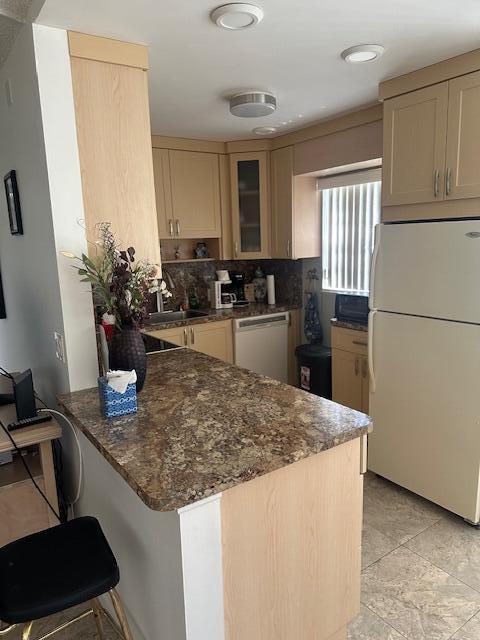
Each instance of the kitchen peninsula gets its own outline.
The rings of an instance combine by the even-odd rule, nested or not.
[[[371,427],[368,416],[189,349],[182,348],[149,357],[149,367],[137,414],[111,420],[102,418],[96,388],[61,396],[60,404],[77,425],[84,457],[84,486],[77,514],[95,514],[101,521],[121,566],[121,590],[137,640],[290,640],[301,637],[307,640],[340,640],[346,638],[346,625],[358,613],[359,603],[363,473],[365,469],[366,435]]]

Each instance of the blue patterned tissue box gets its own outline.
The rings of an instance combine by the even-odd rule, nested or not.
[[[132,383],[128,384],[126,391],[122,394],[114,390],[108,383],[106,377],[99,377],[98,381],[100,401],[102,411],[105,417],[109,418],[132,414],[137,412],[137,399],[136,384]]]

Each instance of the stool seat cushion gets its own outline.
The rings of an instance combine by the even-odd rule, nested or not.
[[[117,585],[119,578],[118,565],[97,519],[92,517],[81,517],[12,542],[0,549],[0,620],[10,624],[27,622],[62,611],[70,607],[83,603],[108,591]]]

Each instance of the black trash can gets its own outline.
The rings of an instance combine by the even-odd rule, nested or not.
[[[298,379],[300,383],[300,388],[328,399],[332,398],[331,352],[331,349],[320,344],[304,344],[297,347],[295,352],[297,359],[297,365]]]

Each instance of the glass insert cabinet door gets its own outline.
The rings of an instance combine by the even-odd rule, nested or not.
[[[234,251],[234,258],[254,258],[269,257],[269,237],[270,233],[269,224],[267,183],[268,155],[266,151],[256,153],[240,153],[231,155],[232,208]]]

